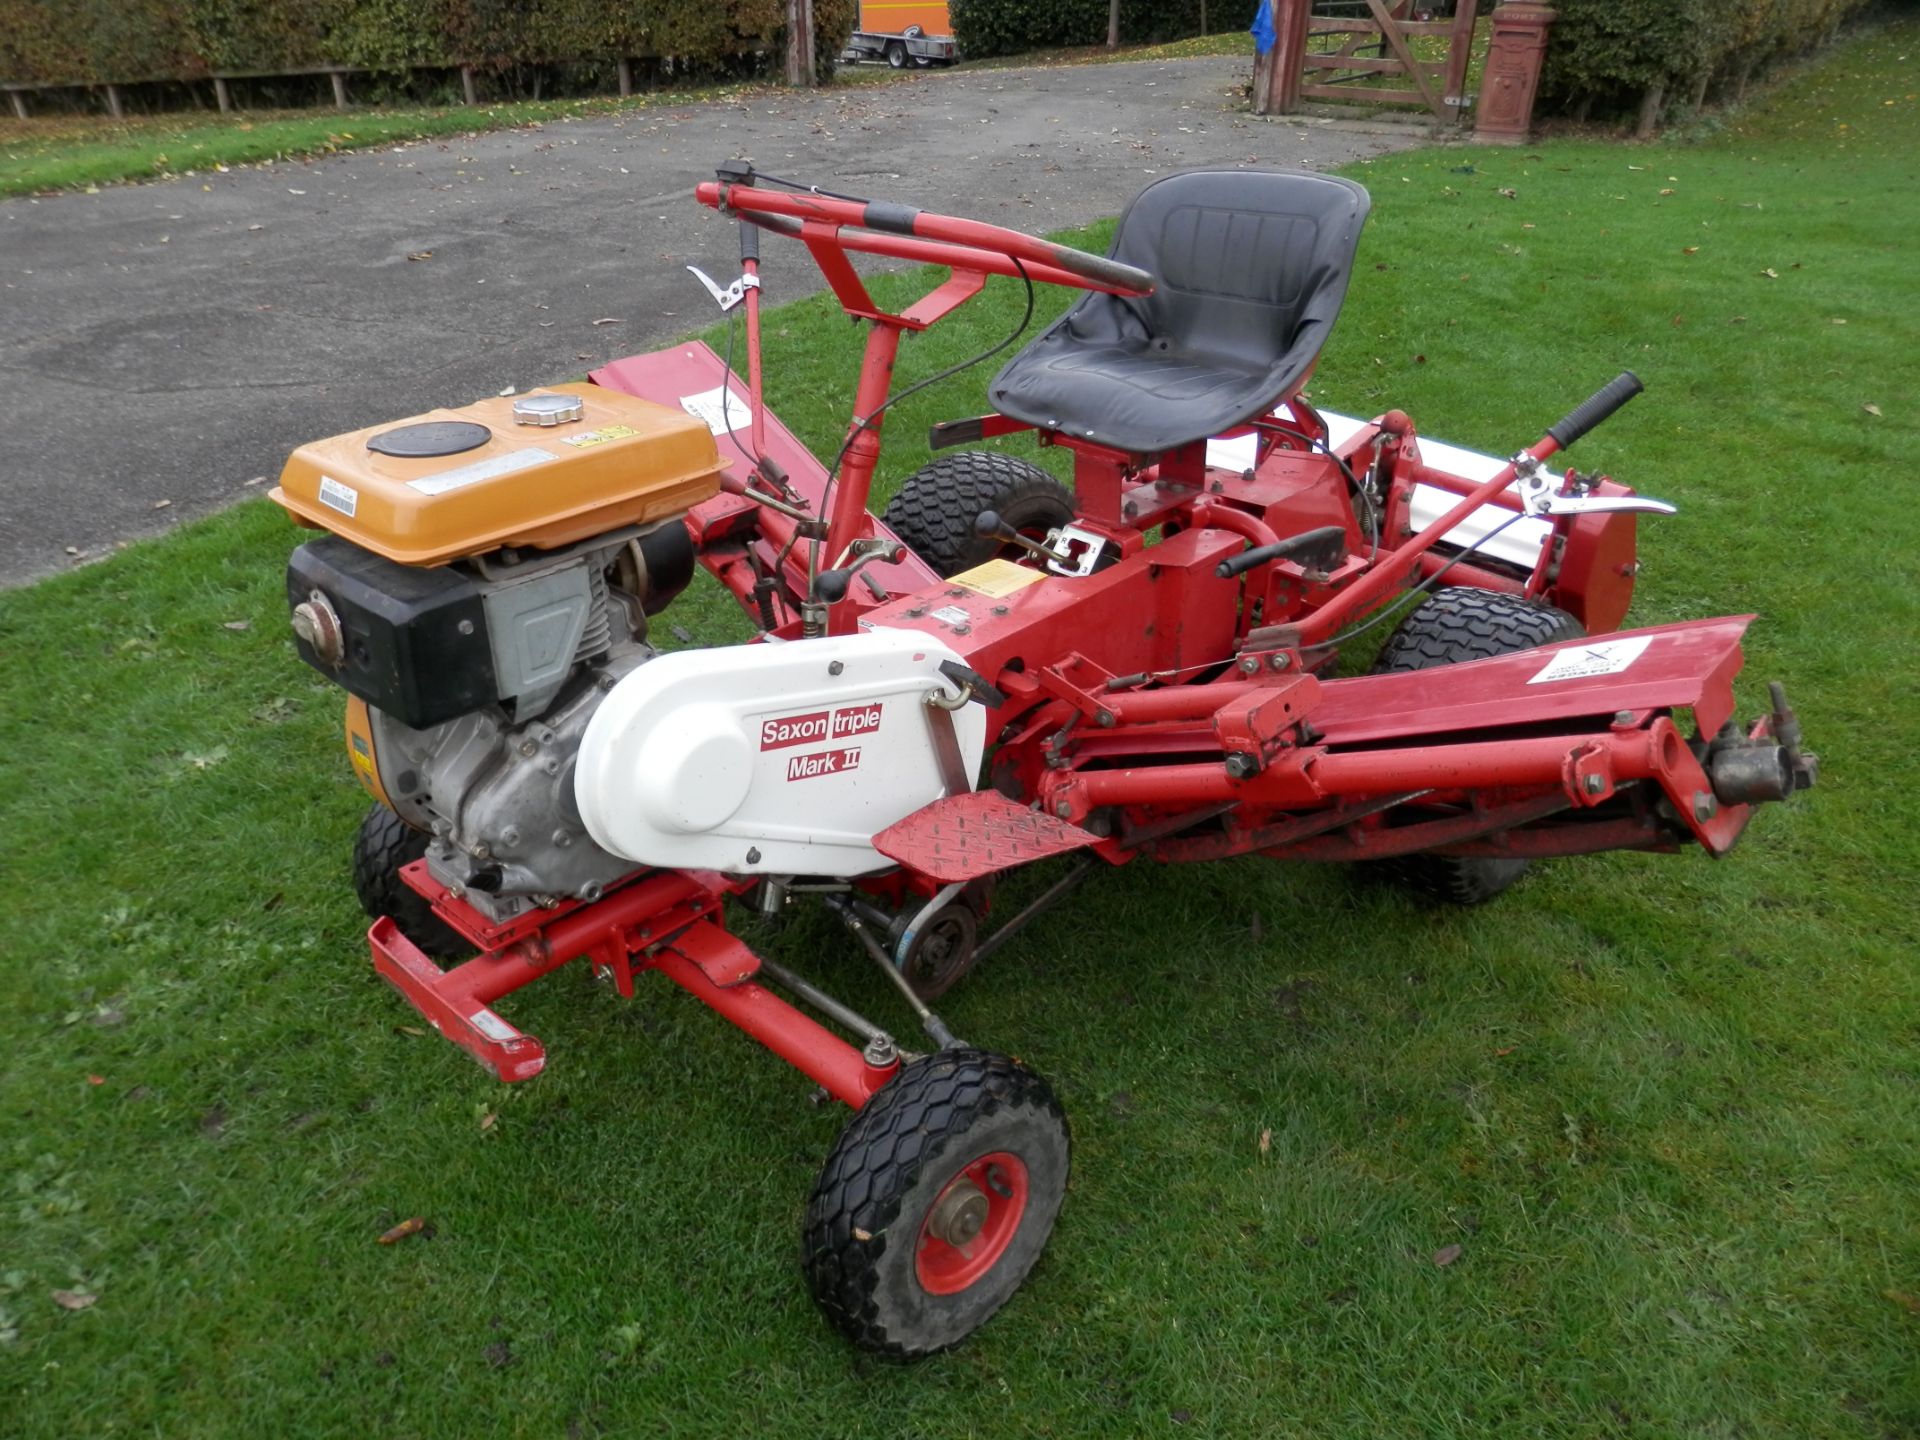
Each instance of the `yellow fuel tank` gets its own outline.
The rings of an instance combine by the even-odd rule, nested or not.
[[[272,498],[305,524],[334,532],[363,548],[405,565],[434,566],[506,545],[554,549],[625,525],[646,524],[679,514],[716,494],[723,467],[710,428],[699,418],[623,393],[580,382],[439,411],[303,445],[290,456]]]

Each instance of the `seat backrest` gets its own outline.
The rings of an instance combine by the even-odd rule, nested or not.
[[[1264,370],[1303,350],[1303,372],[1330,330],[1342,303],[1370,200],[1363,187],[1341,178],[1305,172],[1199,169],[1172,174],[1142,189],[1123,213],[1109,254],[1159,277],[1155,294],[1136,300],[1089,293],[1075,308],[1070,324],[1076,338],[1164,347],[1246,370]]]

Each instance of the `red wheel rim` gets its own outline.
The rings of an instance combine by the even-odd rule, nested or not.
[[[938,1295],[955,1294],[972,1286],[991,1270],[1008,1248],[1022,1221],[1030,1194],[1027,1166],[1010,1152],[995,1152],[973,1159],[952,1176],[928,1210],[921,1227],[916,1250],[916,1275],[924,1291]]]

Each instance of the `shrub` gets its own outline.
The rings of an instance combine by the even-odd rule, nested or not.
[[[1109,13],[1108,0],[950,0],[949,12],[956,39],[968,58],[983,58],[1043,48],[1103,44],[1106,40]],[[1156,43],[1200,34],[1201,0],[1121,0],[1120,35],[1126,43]],[[1259,0],[1208,0],[1208,29],[1217,32],[1248,27]]]
[[[1701,101],[1712,91],[1742,90],[1749,79],[1774,63],[1825,45],[1845,19],[1866,7],[1868,0],[1556,0],[1557,20],[1550,37],[1541,91],[1543,109],[1586,115],[1618,113],[1639,105],[1644,120],[1651,124],[1665,104],[1685,95]]]

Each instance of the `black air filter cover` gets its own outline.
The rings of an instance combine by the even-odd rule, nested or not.
[[[367,449],[398,458],[434,458],[460,454],[486,444],[493,434],[487,425],[466,421],[425,421],[400,426],[371,437],[367,442]]]
[[[339,537],[330,536],[301,545],[290,558],[286,580],[289,606],[298,606],[320,591],[338,616],[343,634],[343,662],[338,669],[323,662],[303,639],[295,641],[302,660],[367,703],[417,730],[452,719],[497,701],[497,686],[483,602],[475,582],[453,569],[408,567],[368,552]]]

